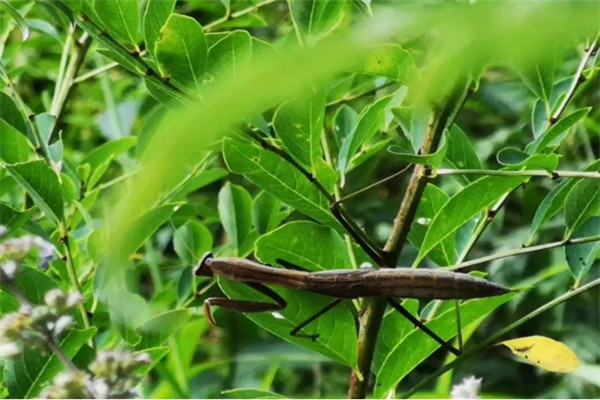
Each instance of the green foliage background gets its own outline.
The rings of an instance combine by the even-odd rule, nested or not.
[[[148,352],[153,360],[139,389],[144,397],[310,397],[345,397],[351,372],[361,370],[356,327],[357,301],[335,309],[308,327],[321,335],[315,342],[289,337],[289,330],[328,302],[321,296],[278,289],[288,302],[280,320],[267,313],[242,315],[220,310],[215,313],[220,328],[211,328],[202,314],[202,300],[211,295],[260,300],[265,298],[244,286],[220,280],[217,286],[192,275],[192,267],[209,250],[220,256],[252,257],[273,265],[279,257],[312,271],[356,267],[369,259],[330,212],[330,202],[396,172],[411,162],[426,166],[433,176],[417,192],[415,213],[406,224],[398,265],[445,267],[492,254],[489,262],[475,266],[492,281],[524,290],[504,296],[465,302],[460,306],[467,347],[491,340],[538,334],[564,341],[579,355],[582,366],[573,374],[558,376],[504,357],[498,347],[486,347],[458,360],[455,369],[418,391],[418,396],[447,397],[452,383],[472,374],[483,378],[483,394],[506,397],[598,397],[600,384],[598,261],[600,226],[598,71],[599,6],[588,2],[516,3],[492,2],[264,1],[86,0],[26,1],[0,1],[0,224],[7,226],[12,237],[29,231],[56,244],[58,255],[46,272],[31,264],[19,277],[19,284],[34,303],[51,287],[81,290],[86,300],[77,317],[78,326],[60,345],[82,366],[99,350],[116,348]],[[390,390],[400,395],[453,359],[396,313],[384,315],[370,368],[375,377],[366,389],[373,397],[385,397]],[[398,210],[409,185],[409,172],[343,203],[347,211],[378,246],[390,241]],[[47,354],[48,368],[30,369],[26,360],[42,356],[30,348],[21,360],[2,362],[1,393],[4,397],[35,397],[61,366]],[[446,340],[456,335],[454,304],[408,301],[405,307],[431,321],[431,327]],[[559,241],[554,247],[506,259],[492,256],[512,249]],[[5,290],[0,292],[0,314],[19,307]],[[588,243],[565,247],[561,241],[579,237],[596,238]],[[534,310],[557,303],[553,308],[533,318]],[[590,289],[575,297],[570,288]]]

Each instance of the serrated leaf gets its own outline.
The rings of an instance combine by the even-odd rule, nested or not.
[[[223,154],[228,167],[234,173],[242,174],[249,180],[267,192],[293,207],[300,212],[328,226],[342,228],[329,211],[329,199],[315,187],[307,178],[288,162],[277,155],[240,141],[225,139],[223,146]]]
[[[136,332],[140,335],[141,340],[136,346],[136,350],[142,350],[159,346],[166,342],[173,334],[187,322],[192,315],[192,312],[188,309],[174,309],[154,316],[136,329]]]
[[[473,182],[454,195],[442,208],[432,221],[426,234],[418,256],[415,262],[417,264],[435,247],[443,240],[454,232],[480,212],[497,201],[501,197],[515,188],[528,179],[528,177],[504,177],[486,176]]]
[[[315,271],[335,269],[346,269],[351,268],[351,263],[346,245],[341,236],[333,229],[308,221],[297,221],[288,223],[260,237],[255,244],[255,255],[261,262],[274,265],[278,264],[279,259],[283,260],[310,271]]]
[[[6,170],[29,195],[37,206],[50,218],[57,224],[63,217],[63,197],[62,188],[55,172],[48,166],[44,160],[37,160],[24,163],[5,165]]]
[[[573,232],[580,228],[589,218],[600,215],[600,181],[593,179],[582,179],[576,183],[567,196],[565,202],[569,206],[565,208],[565,221],[567,226],[567,230],[565,234],[567,238],[571,236]]]
[[[201,88],[206,67],[207,57],[207,45],[202,26],[193,18],[177,14],[172,14],[161,31],[162,38],[156,42],[155,52],[157,60],[164,71],[177,85],[184,89],[197,90]]]
[[[578,282],[588,273],[596,258],[600,249],[600,241],[586,243],[575,245],[565,246],[565,255],[572,274]],[[600,217],[592,217],[585,222],[580,228],[575,231],[571,237],[574,238],[586,237],[600,235]]]
[[[244,256],[243,249],[252,229],[252,199],[247,190],[240,186],[228,182],[220,189],[218,197],[218,202],[219,216],[230,243],[231,243],[234,254],[238,256]]]
[[[22,355],[16,359],[6,361],[4,375],[6,385],[12,398],[28,398],[37,397],[43,388],[50,383],[57,374],[64,370],[65,367],[53,353],[43,353],[43,350],[35,347],[26,346]],[[64,338],[60,340],[59,345],[66,357],[70,358],[74,357],[82,346],[95,335],[96,331],[95,327],[82,330],[71,330]]]
[[[512,352],[515,355],[525,362],[552,372],[565,373],[573,372],[579,365],[579,361],[576,354],[564,344],[550,338],[542,336],[530,336],[504,341],[498,344],[507,346]]]
[[[321,143],[321,139],[325,114],[325,97],[323,92],[319,92],[307,98],[293,100],[283,103],[276,111],[273,118],[273,127],[289,154],[301,164],[311,170],[314,176],[317,160],[323,156]]]
[[[138,44],[140,40],[139,25],[139,15],[140,9],[139,4],[139,0],[113,0],[109,1],[101,0],[94,0],[93,5],[94,9],[110,35],[117,41],[123,45],[130,51],[139,51]]]
[[[3,119],[0,119],[0,159],[8,163],[16,163],[28,161],[35,153],[29,141],[25,135],[17,130],[11,125]]]
[[[169,17],[173,12],[177,0],[148,0],[143,18],[144,34],[144,39],[148,50],[150,54],[155,55],[155,47],[156,41],[158,41],[160,37],[160,32],[166,23]]]
[[[344,16],[345,1],[333,0],[308,1],[300,0],[288,0],[288,4],[291,16],[298,36],[306,39],[308,43],[313,43],[333,30],[340,23]]]
[[[110,141],[96,148],[87,154],[78,165],[89,164],[92,171],[110,159],[114,158],[132,148],[137,142],[137,138],[129,136],[128,137],[124,137]]]
[[[416,71],[416,66],[410,53],[399,45],[395,44],[383,44],[376,47],[365,59],[361,68],[357,72],[369,75],[386,77],[398,81],[406,83],[410,82],[413,78]]]
[[[399,381],[420,364],[438,348],[439,344],[418,329],[415,329],[400,341],[388,355],[378,371],[374,394],[374,398],[381,398],[396,386]],[[460,309],[462,329],[468,329],[469,325],[478,323],[480,319],[484,318],[495,309],[516,295],[512,293],[490,298],[471,300],[461,303]],[[456,335],[456,314],[454,309],[449,309],[438,317],[426,324],[432,330],[443,340],[448,341]]]
[[[573,126],[587,115],[592,107],[588,107],[577,110],[562,118],[554,124],[545,132],[529,145],[527,147],[526,151],[530,154],[541,152],[545,152],[547,147],[556,148],[568,134],[570,128]]]
[[[250,62],[252,55],[252,39],[250,35],[247,31],[237,30],[228,34],[211,46],[208,52],[208,70],[212,75],[223,74],[235,78],[242,67]]]
[[[213,245],[212,235],[206,226],[198,221],[193,220],[189,220],[175,231],[173,237],[173,243],[175,251],[180,258],[188,265],[193,265],[198,262],[198,261],[203,254],[211,250]]]

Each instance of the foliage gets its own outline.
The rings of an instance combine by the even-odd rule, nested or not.
[[[600,175],[599,171],[598,46],[600,11],[593,3],[399,2],[344,0],[239,0],[235,1],[147,0],[13,0],[0,2],[0,234],[7,237],[0,245],[0,315],[5,323],[18,319],[28,323],[3,331],[6,348],[22,359],[1,359],[0,394],[4,397],[131,396],[140,374],[139,394],[144,397],[345,397],[349,385],[351,395],[382,397],[405,392],[433,397],[450,395],[452,382],[470,382],[485,395],[528,397],[597,397],[599,393],[600,346],[598,342]],[[379,300],[344,302],[306,327],[316,340],[289,336],[290,330],[332,301],[324,295],[273,288],[288,304],[278,315],[215,310],[218,327],[208,326],[201,303],[209,296],[264,301],[264,295],[240,283],[193,276],[193,267],[207,250],[219,256],[250,258],[276,267],[281,259],[310,271],[359,268],[363,263],[458,269],[467,260],[491,281],[520,290],[502,296],[458,302],[466,351],[461,357],[447,356],[433,340]],[[540,334],[568,344],[582,364],[573,374],[558,376],[503,357],[494,341]],[[48,319],[39,324],[30,311],[50,306],[45,296],[60,290],[81,294],[82,302],[69,301],[73,324],[35,342],[42,348],[23,348],[31,332],[48,332]],[[406,300],[403,305],[446,341],[456,338],[454,302]],[[411,164],[408,171],[354,196],[344,197]],[[110,383],[105,365],[127,372]],[[424,389],[442,367],[452,370]],[[81,372],[89,364],[93,377]]]

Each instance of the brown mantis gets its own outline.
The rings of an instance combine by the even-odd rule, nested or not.
[[[211,277],[217,275],[232,281],[242,282],[272,299],[275,303],[238,300],[223,298],[209,298],[204,301],[205,315],[212,324],[216,324],[211,311],[212,305],[243,312],[273,312],[284,309],[287,305],[285,300],[265,284],[313,292],[329,296],[335,298],[330,303],[293,329],[289,335],[316,339],[318,335],[300,334],[302,329],[346,299],[380,296],[387,298],[388,303],[405,317],[444,347],[459,356],[461,352],[442,339],[406,310],[394,297],[422,299],[465,299],[489,297],[508,293],[510,289],[481,278],[477,278],[466,274],[437,269],[385,268],[365,268],[349,270],[333,270],[314,272],[276,268],[241,258],[215,258],[208,252],[201,260],[194,271],[195,275]],[[291,265],[281,259],[280,264]]]

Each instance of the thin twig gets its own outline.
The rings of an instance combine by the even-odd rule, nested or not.
[[[104,72],[109,70],[120,65],[118,62],[112,62],[107,64],[86,73],[79,76],[73,80],[73,83],[76,84],[82,82],[86,80],[94,77],[103,73]]]
[[[563,170],[550,171],[542,170],[533,170],[511,171],[498,170],[480,169],[455,169],[441,168],[431,172],[429,178],[435,178],[436,176],[457,175],[481,175],[490,176],[513,177],[517,176],[536,177],[545,177],[554,179],[567,178],[594,179],[600,179],[600,172],[569,171]]]
[[[325,105],[328,109],[342,103],[349,102],[362,97],[374,94],[380,90],[390,87],[398,83],[398,82],[394,81],[390,81],[382,85],[362,92],[361,92],[343,97],[339,99],[333,100]]]
[[[263,1],[254,5],[241,10],[234,13],[228,14],[221,18],[206,24],[203,28],[206,32],[210,31],[217,26],[245,15],[258,10],[260,8],[269,4],[276,2],[278,0],[263,0]]]

